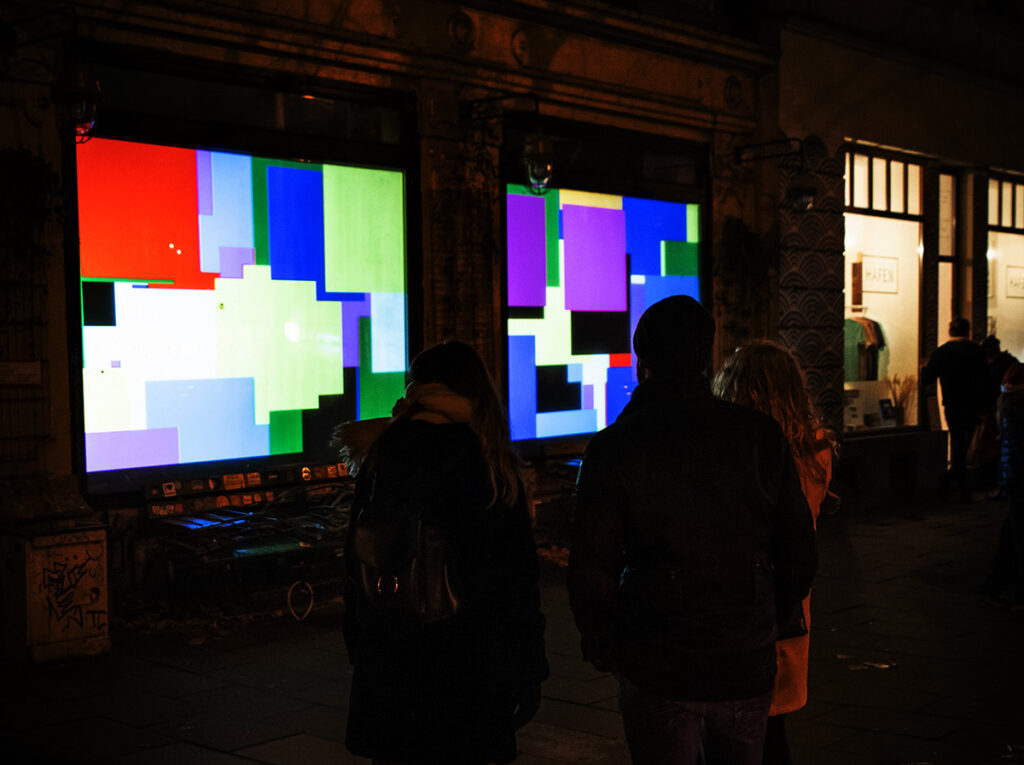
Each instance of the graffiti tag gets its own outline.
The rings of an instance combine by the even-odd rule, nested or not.
[[[101,593],[98,587],[90,587],[88,592],[80,595],[80,585],[87,574],[91,579],[96,573],[96,567],[88,564],[102,561],[102,556],[94,557],[88,553],[84,561],[70,564],[66,561],[54,561],[50,568],[43,568],[43,583],[46,590],[49,617],[61,623],[66,631],[75,623],[79,628],[83,626],[86,613],[85,607],[100,601]],[[96,614],[101,612],[91,610],[89,619],[94,626],[97,622]]]

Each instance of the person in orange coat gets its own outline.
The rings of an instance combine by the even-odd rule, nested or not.
[[[821,504],[827,493],[831,478],[832,458],[836,448],[835,436],[824,427],[808,395],[804,375],[797,361],[790,352],[770,341],[754,341],[739,347],[726,361],[713,382],[713,392],[719,398],[750,407],[773,417],[785,431],[798,471],[802,488],[816,523]],[[796,637],[781,635],[776,645],[778,671],[772,696],[764,759],[765,765],[788,765],[791,761],[785,730],[785,715],[806,705],[809,643],[810,596],[802,602],[803,624],[793,631]]]

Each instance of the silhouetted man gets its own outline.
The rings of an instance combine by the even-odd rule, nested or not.
[[[963,500],[971,500],[971,489],[967,474],[967,454],[972,436],[981,416],[986,412],[989,400],[989,370],[984,351],[970,339],[970,324],[967,319],[958,317],[949,323],[949,340],[934,351],[922,371],[922,379],[927,384],[940,381],[943,405],[950,441],[950,465],[948,480],[958,484]]]
[[[708,378],[715,327],[712,317],[696,300],[678,295],[656,303],[642,315],[633,338],[640,383],[616,422],[592,438],[581,467],[569,575],[570,602],[581,635],[583,656],[602,672],[613,668],[620,683],[620,707],[633,763],[696,763],[704,721],[707,762],[759,765],[776,665],[777,612],[787,614],[807,593],[818,562],[813,523],[785,437],[772,417],[712,397]]]

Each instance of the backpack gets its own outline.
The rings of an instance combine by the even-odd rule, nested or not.
[[[411,503],[400,503],[380,497],[376,490],[377,476],[375,471],[369,500],[357,511],[349,532],[353,537],[349,546],[349,554],[354,558],[356,583],[369,608],[364,617],[379,621],[430,624],[455,616],[462,601],[459,596],[449,542],[443,529],[431,521],[428,509]]]

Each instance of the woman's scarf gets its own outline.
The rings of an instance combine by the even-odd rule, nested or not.
[[[356,476],[375,442],[391,424],[400,419],[418,419],[436,424],[459,423],[469,423],[472,418],[472,403],[468,398],[453,391],[442,383],[411,384],[407,387],[405,397],[398,399],[393,407],[392,416],[358,421],[345,422],[335,428],[330,444],[339,448],[339,455],[350,475]]]

